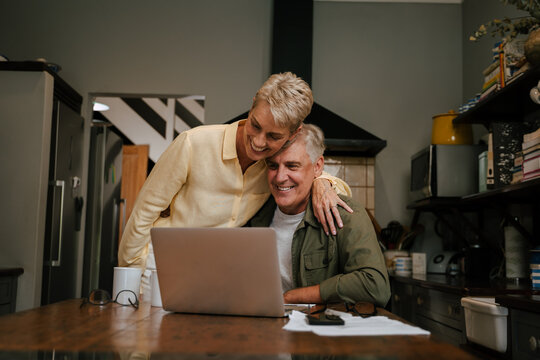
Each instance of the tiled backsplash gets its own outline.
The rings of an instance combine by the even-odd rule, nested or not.
[[[355,157],[333,156],[325,156],[325,165],[324,170],[328,173],[342,179],[347,182],[351,189],[353,198],[365,206],[374,216],[375,214],[375,158],[371,157]]]

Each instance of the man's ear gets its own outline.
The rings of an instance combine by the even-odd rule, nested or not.
[[[315,177],[319,177],[322,173],[324,168],[324,157],[322,156],[320,156],[315,163],[314,166]]]

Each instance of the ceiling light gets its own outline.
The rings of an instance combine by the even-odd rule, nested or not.
[[[95,111],[105,111],[109,110],[109,106],[98,102],[94,102],[93,109]]]

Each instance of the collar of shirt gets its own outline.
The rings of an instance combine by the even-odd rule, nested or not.
[[[229,160],[237,158],[236,141],[236,136],[240,122],[244,124],[245,120],[240,120],[229,125],[225,130],[224,138],[222,155],[224,160]]]
[[[305,211],[305,215],[302,222],[301,227],[304,226],[304,222],[308,223],[309,224],[313,227],[318,228],[320,227],[320,224],[314,214],[314,212],[312,206],[311,197],[308,202],[307,207]]]
[[[250,225],[254,227],[268,227],[272,220],[275,209],[277,206],[273,197],[271,196],[260,212],[254,216],[250,221]],[[304,217],[297,228],[304,228],[306,223],[315,228],[320,228],[321,226],[315,216],[312,208],[311,199],[309,199],[307,206]]]

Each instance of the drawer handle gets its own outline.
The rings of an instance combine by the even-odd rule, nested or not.
[[[417,303],[420,307],[424,302],[424,301],[419,295],[417,298]]]
[[[533,336],[532,335],[529,339],[529,342],[530,350],[534,352],[537,351],[538,346],[538,342],[536,338]]]
[[[395,294],[394,297],[395,302],[399,302],[400,300],[400,298],[398,294]]]
[[[461,306],[457,305],[448,305],[447,311],[448,309],[448,315],[459,315],[461,312]]]

